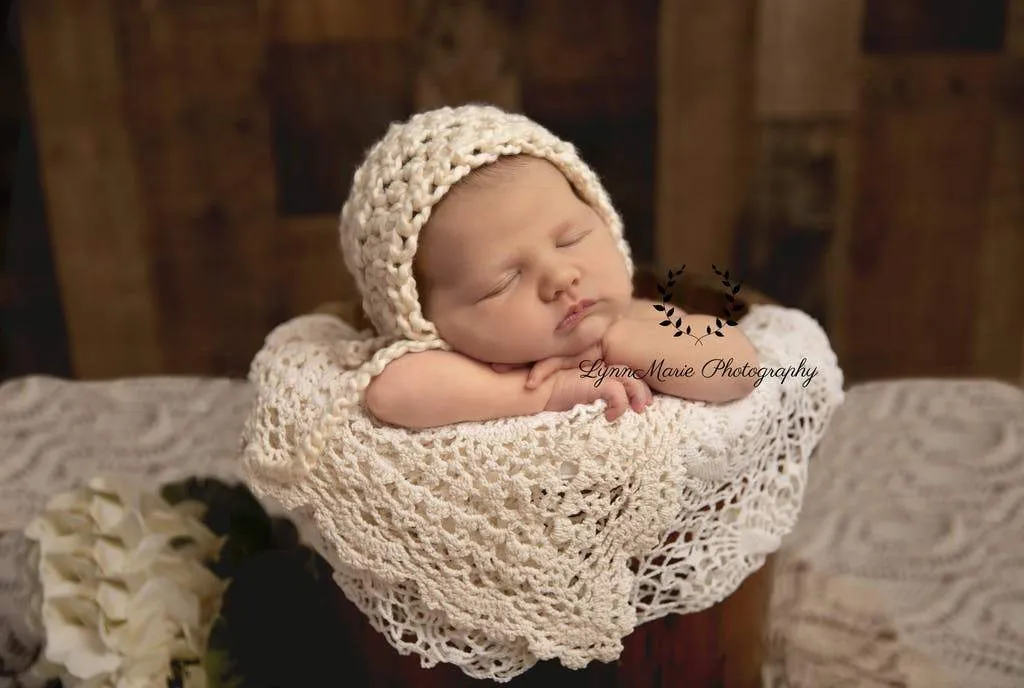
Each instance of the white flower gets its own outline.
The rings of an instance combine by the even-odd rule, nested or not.
[[[42,590],[41,617],[46,636],[45,663],[54,669],[69,687],[151,688],[165,685],[172,660],[201,660],[226,587],[203,563],[217,556],[224,542],[201,523],[203,504],[193,502],[170,505],[136,479],[115,476],[95,479],[84,487],[55,496],[25,530],[26,536],[38,543],[38,572]],[[201,665],[192,665],[185,671],[185,685],[191,688],[205,687],[205,672]]]

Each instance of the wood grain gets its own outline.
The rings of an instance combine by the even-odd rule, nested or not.
[[[974,323],[972,369],[974,373],[1016,383],[1024,373],[1024,362],[1020,359],[1024,344],[1024,245],[1024,59],[1006,59],[1000,63],[996,97],[997,112],[993,134],[993,154],[987,196],[986,220],[978,235],[979,279]]]
[[[848,351],[844,367],[852,378],[916,375],[964,375],[973,370],[973,332],[980,284],[978,235],[985,231],[996,116],[994,93],[999,65],[998,57],[911,56],[869,59],[861,122],[858,203],[850,249],[851,289],[845,307]]]
[[[504,684],[514,688],[525,688],[555,684],[565,688],[661,688],[665,686],[684,686],[688,688],[761,688],[761,665],[766,655],[765,634],[774,560],[770,556],[765,565],[746,579],[736,592],[717,605],[701,612],[685,615],[669,615],[640,626],[622,640],[624,648],[618,660],[612,663],[593,662],[582,670],[568,670],[556,660],[541,661],[525,673]],[[460,688],[480,685],[480,681],[468,677],[452,664],[440,664],[429,669],[420,668],[418,656],[400,656],[340,591],[336,592],[339,625],[352,634],[350,643],[360,648],[351,672],[373,686],[432,688]]]
[[[265,7],[265,23],[268,39],[273,42],[308,44],[369,40],[374,41],[393,41],[407,39],[410,26],[410,0],[376,0],[369,2],[362,0],[254,0]]]
[[[27,85],[39,152],[41,177],[54,248],[54,258],[67,325],[72,369],[80,379],[156,373],[167,369],[159,339],[159,315],[155,308],[155,292],[147,242],[154,229],[146,214],[146,190],[141,188],[133,141],[129,133],[129,118],[123,107],[125,94],[115,21],[119,3],[109,0],[71,4],[60,0],[35,0],[21,4],[22,29]]]
[[[854,192],[853,181],[856,147],[852,142],[859,105],[861,70],[860,40],[864,7],[862,0],[837,3],[808,0],[763,0],[759,11],[757,67],[757,158],[749,201],[737,248],[737,265],[745,278],[787,305],[806,311],[826,328],[837,350],[841,348],[845,322],[837,316],[846,293],[847,262],[844,247],[850,234]]]
[[[845,0],[841,2],[821,2],[817,0],[761,0],[758,14],[757,93],[756,111],[759,118],[784,119],[840,118],[855,114],[859,94],[860,64],[860,38],[864,0]]]
[[[847,128],[841,120],[811,117],[760,121],[758,125],[758,150],[753,182],[742,225],[737,233],[736,260],[731,266],[742,281],[755,284],[789,306],[801,309],[820,321],[825,321],[829,285],[828,255],[842,218],[838,217],[841,170],[841,142]]]
[[[278,212],[284,217],[338,213],[348,193],[354,173],[369,147],[384,134],[389,123],[407,118],[412,112],[414,66],[410,61],[407,47],[392,41],[367,40],[308,44],[271,44],[267,49],[266,79],[274,146],[274,164],[278,191]]]
[[[1005,54],[1009,57],[1024,58],[1024,0],[1007,0],[1006,17],[1005,48]]]
[[[154,303],[159,314],[160,343],[164,348],[164,373],[243,375],[267,332],[283,315],[274,177],[268,107],[262,85],[265,55],[257,5],[251,0],[216,0],[211,2],[158,3],[146,10],[134,2],[120,2],[121,36],[125,58],[126,103],[153,233],[142,255],[151,262],[157,292]]]
[[[865,0],[865,19],[862,45],[865,53],[875,55],[962,53],[998,53],[1002,51],[1007,0],[898,0]]]
[[[754,64],[757,5],[754,1],[691,0],[661,3],[659,30],[657,202],[655,256],[659,262],[674,265],[685,263],[707,269],[713,263],[729,265],[733,260],[735,232],[743,210],[753,151]]]
[[[415,30],[416,73],[414,102],[417,111],[472,102],[485,102],[510,111],[521,111],[521,83],[512,50],[515,43],[516,26],[510,22],[509,2],[474,0],[455,2],[448,0],[415,0],[413,4],[413,23]]]
[[[284,265],[282,289],[285,294],[286,317],[294,317],[311,312],[328,302],[359,303],[359,298],[354,281],[344,264],[339,242],[338,225],[338,215],[328,215],[291,217],[280,220],[283,248],[280,259]]]

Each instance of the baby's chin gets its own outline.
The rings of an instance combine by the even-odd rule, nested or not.
[[[561,337],[554,351],[547,357],[556,356],[573,356],[578,355],[601,343],[612,324],[611,319],[603,314],[597,314],[582,321],[574,330]]]

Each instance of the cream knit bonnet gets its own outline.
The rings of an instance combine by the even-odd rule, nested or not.
[[[408,351],[432,348],[451,349],[439,336],[434,324],[424,317],[412,267],[420,232],[430,218],[431,210],[454,185],[477,168],[494,162],[501,156],[525,154],[543,158],[557,166],[584,201],[595,209],[615,236],[632,279],[633,267],[630,250],[624,238],[621,219],[595,173],[580,159],[574,146],[521,114],[509,113],[490,105],[470,104],[418,113],[404,123],[392,123],[384,137],[372,147],[355,174],[349,196],[341,211],[340,242],[345,263],[361,293],[363,310],[376,329],[380,343],[391,344],[388,360]]]

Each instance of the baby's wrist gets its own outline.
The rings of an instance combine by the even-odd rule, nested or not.
[[[623,334],[628,328],[628,320],[620,317],[613,322],[606,331],[604,336],[600,342],[602,359],[608,362],[616,360],[621,349],[621,341]]]
[[[539,399],[543,400],[543,404],[542,411],[556,411],[561,410],[555,406],[554,402],[556,381],[560,374],[564,372],[560,370],[549,376],[536,386],[534,391]]]

